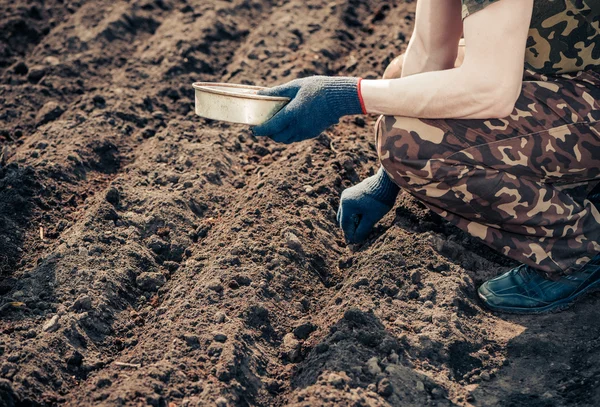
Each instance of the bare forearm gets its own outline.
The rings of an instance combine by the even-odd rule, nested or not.
[[[489,118],[503,115],[501,95],[501,82],[491,86],[473,81],[466,68],[458,68],[428,72],[405,76],[403,70],[403,77],[399,79],[385,80],[363,80],[361,87],[367,113],[425,118],[455,118],[459,119],[480,118]]]
[[[485,9],[466,18],[463,26],[467,51],[462,65],[457,68],[435,71],[412,74],[419,64],[428,62],[415,57],[416,68],[406,67],[413,71],[404,73],[400,79],[362,81],[362,96],[368,113],[426,118],[487,119],[507,116],[513,109],[521,88],[524,54],[533,4],[533,0],[504,0],[490,5]],[[434,59],[442,69],[455,54],[448,54],[442,61]],[[419,52],[431,46],[426,44],[417,49]],[[438,38],[429,32],[429,38]]]

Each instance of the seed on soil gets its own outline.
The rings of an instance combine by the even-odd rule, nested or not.
[[[42,329],[43,332],[53,332],[57,330],[60,326],[59,319],[59,315],[54,315],[52,318],[45,323]]]

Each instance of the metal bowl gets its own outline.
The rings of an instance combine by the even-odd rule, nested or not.
[[[257,95],[258,91],[266,88],[254,86],[205,82],[192,83],[195,90],[195,113],[200,116],[211,119],[243,124],[256,125],[264,123],[272,117],[289,102],[290,98],[263,96]]]

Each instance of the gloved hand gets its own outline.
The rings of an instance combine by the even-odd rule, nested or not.
[[[337,220],[344,233],[347,243],[359,243],[366,239],[368,235],[376,223],[392,209],[399,191],[399,187],[392,181],[382,167],[375,175],[364,180],[358,184],[343,191],[341,195],[340,204],[337,214]]]
[[[267,122],[252,128],[256,136],[267,136],[275,141],[287,144],[316,137],[327,128],[339,122],[339,118],[346,115],[360,114],[364,113],[360,94],[359,92],[361,78],[314,76],[295,80],[283,85],[260,91],[258,95],[286,97],[291,98],[290,102]]]

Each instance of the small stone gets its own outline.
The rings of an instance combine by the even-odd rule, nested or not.
[[[410,276],[411,280],[414,284],[419,284],[422,280],[422,275],[420,271],[416,270],[412,272]]]
[[[105,197],[106,201],[110,203],[114,206],[118,206],[120,199],[120,194],[118,190],[114,187],[110,187],[106,193]]]
[[[297,251],[301,251],[304,249],[300,240],[294,233],[289,232],[285,234],[286,244],[290,249]]]
[[[299,360],[300,356],[300,349],[301,345],[299,341],[295,337],[293,333],[289,333],[284,336],[283,341],[282,348],[283,352],[283,356],[293,363]]]
[[[217,407],[227,407],[227,400],[223,397],[218,397],[215,402]]]
[[[82,295],[77,298],[73,304],[72,309],[76,311],[86,311],[91,310],[92,306],[92,300],[90,296],[88,295]]]
[[[55,56],[46,56],[43,61],[45,65],[51,66],[55,66],[59,64],[60,62],[59,58],[58,58]]]
[[[208,283],[207,288],[218,293],[222,292],[223,291],[223,287],[220,281],[218,280],[213,280]]]
[[[382,372],[380,367],[379,366],[378,362],[379,362],[377,357],[373,357],[368,360],[366,364],[367,372],[372,375],[375,376],[381,373]]]
[[[46,322],[42,328],[43,332],[53,332],[57,330],[60,326],[59,320],[59,316],[58,315],[54,315],[51,319]]]
[[[484,371],[480,374],[480,378],[485,381],[489,381],[491,378],[489,372],[485,371]]]
[[[312,332],[315,331],[317,327],[313,323],[309,322],[300,325],[295,328],[294,328],[293,332],[295,336],[299,339],[303,340],[307,339]]]
[[[330,373],[328,377],[328,383],[335,387],[341,387],[344,385],[345,381],[343,377],[335,373]]]
[[[160,273],[156,272],[142,272],[136,279],[136,283],[139,288],[146,291],[155,291],[166,283],[166,279],[164,275]]]
[[[213,335],[213,339],[218,342],[224,343],[228,338],[226,334],[219,332],[215,332]]]
[[[429,300],[427,300],[426,302],[425,300],[424,306],[427,308],[433,308],[434,306],[433,302]]]
[[[377,389],[377,393],[384,397],[388,397],[392,395],[393,393],[393,388],[391,383],[388,378],[383,378],[378,384]]]
[[[308,185],[307,185],[305,186],[304,187],[304,191],[308,194],[310,195],[314,193],[314,188],[312,186]]]
[[[415,386],[417,391],[422,392],[426,391],[425,390],[425,386],[423,382],[421,381],[417,381]]]
[[[47,123],[57,119],[64,113],[65,109],[56,102],[54,101],[50,101],[45,104],[42,107],[38,112],[36,118],[36,126],[40,126]]]
[[[300,343],[295,337],[292,333],[289,333],[284,336],[283,341],[283,346],[286,348],[298,348],[300,347]]]
[[[225,322],[226,318],[226,314],[223,312],[217,312],[214,317],[215,322],[217,323],[221,323]]]

